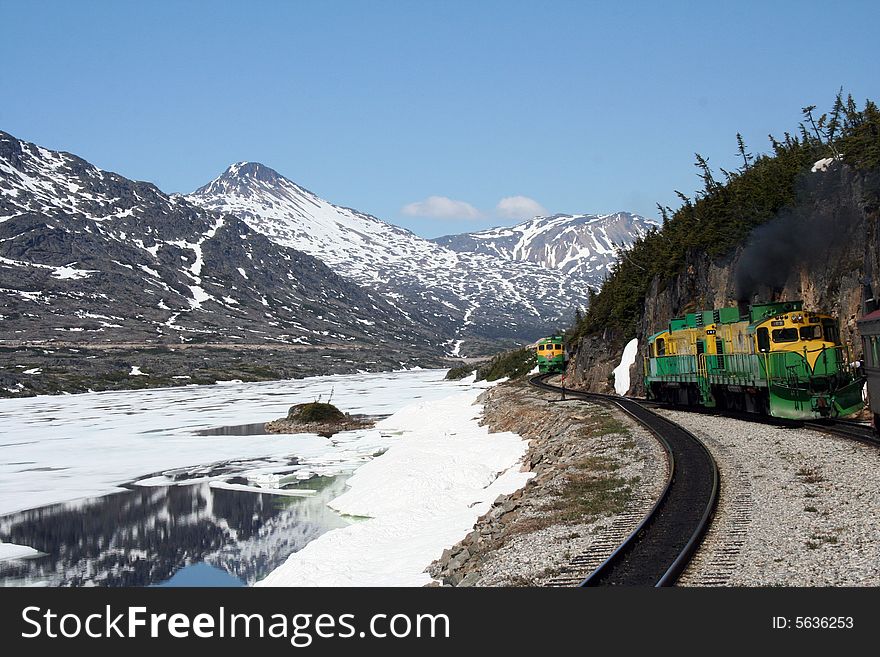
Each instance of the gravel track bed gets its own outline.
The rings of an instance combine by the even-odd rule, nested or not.
[[[687,428],[705,443],[715,458],[721,474],[721,495],[716,516],[702,546],[677,584],[681,586],[879,586],[880,578],[880,449],[870,446],[804,429],[783,428],[726,418],[659,409],[659,413]]]
[[[653,506],[665,483],[667,469],[664,451],[653,436],[621,411],[600,404],[578,401],[548,404],[556,396],[521,384],[496,386],[483,396],[485,422],[495,431],[514,431],[531,441],[523,466],[536,474],[524,488],[509,496],[501,496],[463,541],[446,551],[429,571],[441,584],[460,586],[563,586],[577,584],[614,551]],[[560,500],[565,500],[572,481],[585,477],[591,482],[605,480],[622,482],[619,488],[597,493],[589,488],[579,500],[596,496],[598,506],[574,513],[569,506],[560,512]],[[608,503],[607,497],[618,494],[625,487],[627,494]]]

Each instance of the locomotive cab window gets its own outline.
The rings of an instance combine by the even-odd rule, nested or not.
[[[539,345],[538,348],[539,351],[543,351],[545,348],[545,346],[543,345]]]
[[[784,328],[782,329],[776,329],[772,331],[773,342],[778,343],[782,343],[797,342],[799,338],[797,328]]]
[[[562,349],[562,345],[560,344],[556,344],[554,345],[555,349],[560,350]]]
[[[822,321],[825,338],[825,340],[836,344],[839,344],[839,335],[837,325],[833,320],[827,319]]]
[[[804,341],[815,340],[821,340],[822,334],[820,326],[816,325],[811,325],[807,326],[804,326],[799,329],[800,339]]]
[[[665,355],[666,351],[665,344],[665,340],[662,338],[658,338],[655,342],[655,348],[656,356],[661,356]]]
[[[770,342],[769,333],[768,329],[762,327],[757,330],[757,340],[758,348],[760,352],[770,352]]]

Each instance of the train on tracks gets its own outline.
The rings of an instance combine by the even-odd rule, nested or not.
[[[554,373],[565,373],[566,363],[564,344],[564,338],[560,335],[553,335],[540,340],[535,344],[536,349],[537,363],[538,369],[541,374]]]
[[[864,408],[862,393],[864,381],[857,364],[852,362],[847,348],[841,344],[836,320],[828,314],[804,310],[801,300],[697,311],[672,320],[666,328],[649,337],[644,365],[645,388],[649,399],[675,404],[751,412],[789,419],[816,419],[844,417]],[[876,339],[880,339],[880,318],[878,314]]]

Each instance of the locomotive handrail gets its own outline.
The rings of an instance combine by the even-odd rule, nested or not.
[[[687,354],[667,355],[645,358],[645,372],[647,376],[675,379],[683,375],[695,375],[703,377],[721,376],[746,380],[760,378],[775,381],[785,381],[789,379],[789,370],[793,367],[803,367],[803,377],[825,376],[829,367],[829,363],[839,371],[849,371],[853,369],[846,356],[848,349],[845,345],[823,346],[819,348],[798,350],[773,350],[756,353],[744,352],[733,352],[722,354]],[[810,366],[809,355],[819,353],[814,365]],[[758,367],[756,357],[763,363],[763,373]],[[815,373],[820,360],[823,373]],[[836,364],[829,356],[829,352],[835,352]],[[802,359],[797,363],[786,362],[792,358]],[[663,366],[662,363],[674,363],[674,366]]]

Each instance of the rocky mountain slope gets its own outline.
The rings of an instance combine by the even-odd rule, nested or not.
[[[854,359],[862,352],[856,321],[862,314],[863,281],[872,277],[877,291],[877,274],[880,270],[880,170],[860,170],[841,162],[832,162],[802,175],[797,181],[795,202],[780,211],[772,221],[756,228],[731,252],[719,257],[712,257],[704,251],[691,250],[682,269],[669,279],[653,278],[643,304],[636,331],[640,353],[631,371],[632,393],[644,393],[640,370],[646,337],[668,323],[670,319],[698,308],[715,308],[756,301],[802,299],[807,308],[829,311],[839,318],[842,341],[852,347]],[[578,342],[575,356],[569,368],[569,376],[576,386],[604,392],[613,392],[611,371],[619,362],[625,341],[631,337],[617,329],[583,335]]]
[[[392,342],[401,352],[429,349],[440,340],[430,329],[416,323],[380,296],[331,271],[320,260],[267,238],[235,216],[208,211],[179,196],[167,196],[150,183],[136,182],[97,168],[74,155],[51,151],[0,132],[0,337],[6,344],[38,340],[114,343],[165,343],[198,342],[239,344],[272,342],[295,345],[374,345]]]
[[[531,258],[513,259],[496,252],[449,248],[358,211],[334,205],[259,163],[245,162],[232,165],[217,178],[188,196],[188,200],[205,208],[237,216],[276,243],[304,251],[320,259],[342,275],[376,291],[407,316],[434,331],[445,334],[447,352],[457,355],[497,350],[499,343],[529,341],[570,321],[576,307],[583,307],[587,300],[587,289],[578,273],[567,266],[552,272]],[[608,227],[606,239],[624,239],[622,223],[615,234]]]
[[[608,215],[573,215],[559,214],[547,217],[537,217],[512,227],[500,227],[477,232],[452,235],[437,238],[432,241],[459,252],[491,254],[512,261],[531,262],[547,269],[557,270],[569,276],[580,278],[598,289],[609,268],[616,260],[620,248],[628,248],[639,238],[658,225],[655,221],[628,212],[619,212]]]

